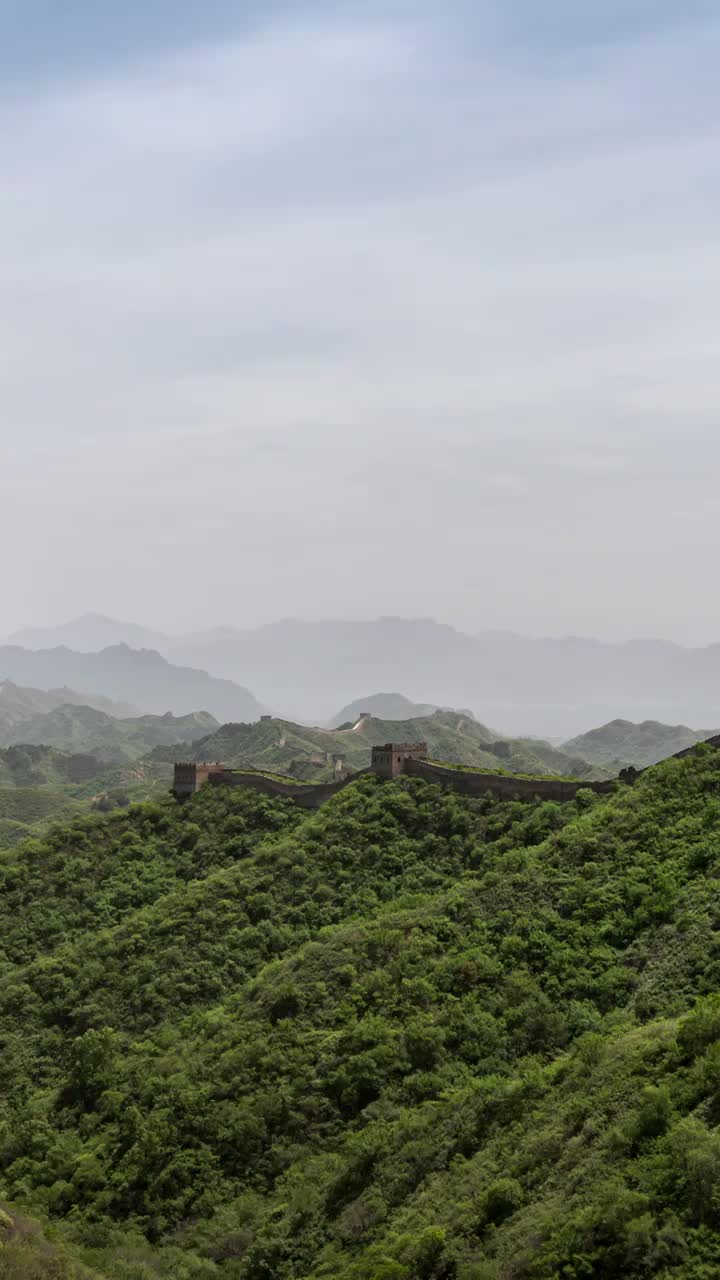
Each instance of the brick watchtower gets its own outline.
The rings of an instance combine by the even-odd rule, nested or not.
[[[190,763],[175,763],[172,793],[179,799],[188,797],[194,794],[214,775],[221,775],[226,768],[221,762],[212,762]]]
[[[422,742],[411,744],[404,744],[390,743],[372,747],[371,769],[377,776],[385,778],[394,778],[403,774],[405,761],[409,759],[426,759],[428,752],[427,744]]]

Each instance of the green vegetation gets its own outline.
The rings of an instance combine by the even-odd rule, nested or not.
[[[78,692],[66,687],[58,689],[44,690],[20,686],[8,680],[0,680],[0,741],[6,745],[11,742],[11,732],[16,726],[61,707],[74,705],[90,707],[113,716],[130,716],[138,714],[129,704],[117,703],[99,695]]]
[[[490,768],[479,768],[475,766],[454,763],[442,760],[428,758],[427,763],[439,769],[455,771],[455,772],[475,774],[522,778],[534,780],[547,775],[542,775],[537,772],[527,773],[515,770],[502,769],[498,767]],[[559,775],[553,774],[552,779],[557,781],[580,782],[585,782],[589,779],[577,775]]]
[[[654,721],[646,721],[639,724],[619,719],[564,743],[563,750],[593,763],[617,770],[625,765],[633,765],[639,768],[650,766],[711,737],[715,731],[694,730],[682,725],[671,726]]]
[[[584,790],[568,805],[470,800],[412,778],[386,784],[365,776],[309,817],[292,804],[241,790],[207,788],[183,805],[164,799],[105,817],[81,818],[0,858],[0,1184],[9,1200],[53,1225],[74,1257],[109,1280],[481,1280],[643,1280],[708,1280],[720,1271],[720,909],[720,753],[701,747],[695,756],[659,766],[605,801]]]
[[[9,1207],[0,1205],[0,1274],[4,1280],[100,1280],[96,1273],[92,1273],[68,1257],[66,1251],[56,1243],[48,1240],[36,1224],[12,1212]]]
[[[0,741],[9,745],[18,743],[49,746],[68,753],[85,753],[107,762],[125,762],[139,759],[158,746],[169,746],[184,741],[191,742],[208,735],[219,727],[216,719],[204,712],[178,717],[168,714],[162,716],[150,715],[121,719],[89,706],[63,705],[0,729]]]
[[[294,774],[304,780],[329,781],[333,776],[331,755],[343,755],[352,769],[359,770],[369,767],[372,746],[386,742],[427,741],[430,756],[437,759],[481,769],[541,776],[610,777],[611,772],[572,757],[542,741],[503,739],[465,713],[440,711],[428,717],[402,721],[387,721],[369,718],[348,729],[333,731],[309,728],[277,719],[250,724],[228,724],[192,745],[186,744],[169,750],[157,749],[152,758],[171,760],[177,759],[218,760],[235,767],[254,767],[284,774]]]
[[[14,846],[26,837],[40,835],[52,821],[65,820],[82,811],[92,809],[108,810],[167,792],[170,786],[171,768],[161,763],[148,762],[112,767],[90,755],[71,755],[43,746],[23,745],[0,750],[0,849]]]

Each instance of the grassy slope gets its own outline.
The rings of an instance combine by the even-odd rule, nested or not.
[[[432,758],[475,767],[538,775],[605,776],[603,770],[594,769],[545,743],[528,740],[505,740],[510,754],[500,757],[491,749],[497,741],[497,735],[479,723],[460,713],[440,712],[432,716],[405,721],[385,721],[369,718],[353,730],[329,731],[308,728],[279,720],[247,725],[225,725],[217,732],[195,744],[190,753],[193,759],[218,759],[229,765],[262,767],[286,772],[299,762],[315,758],[320,762],[312,775],[315,781],[329,778],[332,772],[323,763],[326,753],[344,754],[351,767],[358,770],[369,766],[372,745],[392,741],[400,742],[426,740]]]
[[[720,1149],[716,1138],[720,967],[716,875],[720,873],[720,754],[709,752],[660,767],[609,801],[527,806],[467,800],[411,780],[385,786],[364,778],[313,817],[255,794],[207,791],[182,808],[166,802],[74,828],[1,863],[0,1168],[9,1191],[59,1220],[82,1256],[115,1280],[158,1275],[246,1280],[379,1280],[661,1276],[705,1280],[720,1268]]]

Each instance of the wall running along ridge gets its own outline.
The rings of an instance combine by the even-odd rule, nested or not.
[[[409,758],[404,763],[403,774],[448,786],[460,794],[472,796],[484,796],[489,793],[498,799],[528,800],[539,798],[561,802],[573,799],[580,790],[589,790],[597,794],[611,794],[616,788],[617,780],[597,781],[574,781],[555,778],[539,779],[497,774],[483,774],[468,770],[448,768],[424,760]]]
[[[288,798],[304,808],[316,809],[364,773],[373,772],[376,776],[388,780],[401,775],[419,777],[429,782],[446,786],[463,795],[481,797],[490,794],[499,799],[520,800],[542,799],[563,802],[574,799],[581,789],[601,795],[611,794],[619,784],[632,785],[644,770],[624,769],[618,779],[595,781],[554,778],[533,778],[453,768],[430,762],[423,758],[427,751],[424,743],[411,744],[387,744],[373,748],[371,768],[357,772],[337,781],[321,784],[303,784],[268,776],[259,772],[229,769],[220,763],[177,763],[174,769],[173,794],[179,799],[187,798],[206,783],[217,786],[243,786],[264,794]],[[670,758],[682,759],[690,756],[697,748],[693,745]],[[707,745],[720,749],[720,735],[707,740]]]

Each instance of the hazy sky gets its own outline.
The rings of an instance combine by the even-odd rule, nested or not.
[[[501,625],[541,633],[656,634],[693,642],[720,638],[715,574],[720,505],[720,116],[717,91],[720,21],[716,0],[487,0],[237,4],[235,0],[0,0],[0,529],[3,575],[0,632],[93,609],[169,628],[303,616],[432,615],[470,629]]]

